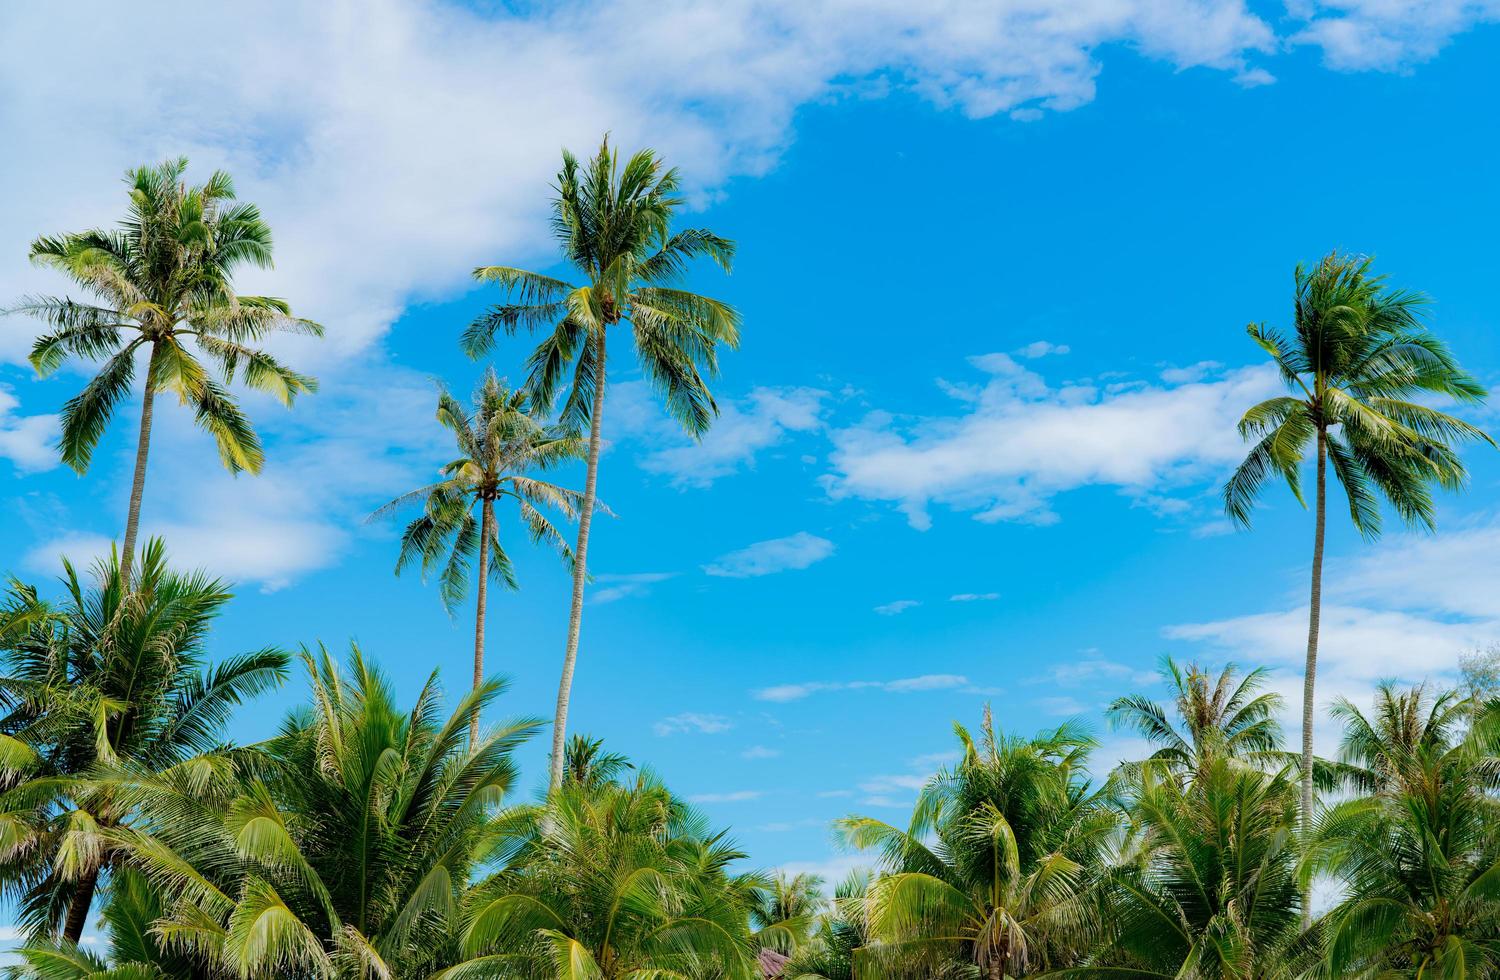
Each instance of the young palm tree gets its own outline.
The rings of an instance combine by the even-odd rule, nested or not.
[[[1289,338],[1259,323],[1247,327],[1252,340],[1270,357],[1293,394],[1270,399],[1249,409],[1238,424],[1242,438],[1259,440],[1222,490],[1226,512],[1235,523],[1249,527],[1252,506],[1267,481],[1279,474],[1302,503],[1300,468],[1310,448],[1313,453],[1316,490],[1308,636],[1303,695],[1301,821],[1304,832],[1311,827],[1313,804],[1313,721],[1326,517],[1326,484],[1329,465],[1345,492],[1353,525],[1368,539],[1380,534],[1382,497],[1407,524],[1434,527],[1433,485],[1457,490],[1468,476],[1454,446],[1469,439],[1494,443],[1481,429],[1408,398],[1435,394],[1470,403],[1484,399],[1487,390],[1462,369],[1443,343],[1426,331],[1420,319],[1426,300],[1417,293],[1389,288],[1384,277],[1371,275],[1371,261],[1330,254],[1310,270],[1296,267],[1294,334]]]
[[[501,870],[477,886],[467,904],[463,962],[431,980],[508,976],[562,980],[629,980],[633,978],[690,978],[696,980],[759,980],[749,918],[753,893],[768,883],[756,876],[732,875],[728,867],[745,856],[649,775],[641,774],[633,783],[563,784],[540,805],[510,815],[509,830],[496,835],[496,854],[506,858]]]
[[[133,593],[126,591],[120,561],[101,562],[90,586],[67,564],[65,604],[0,646],[0,828],[0,878],[8,895],[19,900],[21,920],[34,936],[51,931],[65,918],[62,939],[75,944],[83,931],[99,880],[111,873],[121,856],[114,837],[142,821],[141,813],[100,778],[105,769],[157,774],[211,768],[221,748],[222,731],[233,708],[282,681],[287,656],[274,648],[232,657],[209,669],[203,653],[210,625],[231,596],[221,583],[199,574],[179,575],[169,570],[159,540],[146,545]]]
[[[854,962],[856,951],[874,941],[868,929],[866,899],[870,884],[870,874],[863,870],[854,870],[836,887],[834,897],[822,916],[811,940],[800,947],[783,966],[781,977],[785,980],[854,980]]]
[[[437,420],[453,434],[459,456],[442,468],[443,480],[398,496],[371,516],[375,518],[421,500],[424,512],[406,526],[395,571],[419,562],[423,574],[441,562],[440,595],[450,614],[463,600],[474,564],[477,592],[474,638],[473,685],[476,690],[483,684],[488,583],[493,578],[512,590],[518,587],[510,560],[500,541],[494,507],[501,499],[512,498],[533,541],[549,543],[571,560],[567,544],[542,508],[555,508],[571,519],[576,515],[581,495],[527,475],[582,456],[582,441],[568,432],[539,423],[530,410],[525,392],[509,390],[491,369],[476,388],[471,413],[445,390],[439,392]],[[478,738],[478,715],[470,720],[469,739]]]
[[[164,913],[152,928],[170,952],[189,956],[200,968],[251,980],[289,977],[352,980],[380,977],[425,977],[460,962],[460,908],[504,796],[516,780],[513,750],[542,725],[533,719],[506,723],[465,748],[466,720],[503,691],[496,680],[466,694],[445,718],[434,674],[406,713],[397,706],[390,684],[355,648],[343,672],[325,651],[303,656],[311,681],[311,708],[292,713],[280,734],[239,759],[233,777],[211,791],[183,780],[120,778],[120,792],[136,795],[150,823],[121,843],[160,895]]]
[[[1282,698],[1274,693],[1257,693],[1264,683],[1266,672],[1262,667],[1241,676],[1235,664],[1229,664],[1214,678],[1199,664],[1179,665],[1169,656],[1162,661],[1161,675],[1171,685],[1178,722],[1174,723],[1161,705],[1140,694],[1117,698],[1107,711],[1112,726],[1133,729],[1158,748],[1148,760],[1180,775],[1191,776],[1205,769],[1211,760],[1220,756],[1261,763],[1280,759],[1281,730],[1276,718],[1282,707]]]
[[[561,784],[570,693],[580,636],[587,553],[596,493],[607,370],[606,341],[611,327],[628,323],[640,366],[662,397],[670,414],[695,438],[707,430],[718,409],[703,377],[717,372],[717,346],[738,344],[739,315],[725,303],[677,288],[690,260],[706,255],[728,272],[735,246],[705,229],[672,230],[672,221],[681,207],[678,172],[665,168],[650,150],[639,151],[623,164],[606,140],[595,157],[583,165],[565,151],[554,204],[553,233],[578,279],[577,283],[505,266],[479,267],[475,277],[501,285],[509,297],[468,327],[462,345],[474,358],[491,349],[498,332],[548,331],[529,359],[528,391],[539,410],[549,412],[562,388],[568,389],[561,415],[565,425],[589,428],[586,478],[578,531],[568,633],[558,695],[551,758],[551,787]]]
[[[1030,740],[996,735],[987,714],[980,744],[958,726],[965,757],[953,770],[937,774],[920,795],[909,829],[902,830],[872,818],[850,817],[836,825],[851,846],[880,850],[884,873],[872,883],[868,897],[867,925],[874,941],[854,952],[856,976],[942,976],[960,964],[978,968],[980,976],[995,980],[1070,966],[1086,952],[1099,921],[1092,890],[1117,819],[1100,792],[1090,789],[1084,767],[1092,741],[1068,725]]]
[[[94,448],[135,378],[138,352],[147,355],[138,443],[121,562],[127,583],[134,558],[156,393],[171,392],[194,411],[197,424],[215,437],[222,462],[232,472],[259,472],[264,456],[256,434],[228,391],[211,377],[199,358],[216,363],[226,383],[236,380],[273,395],[290,407],[297,394],[316,390],[316,380],[291,370],[255,344],[277,331],[322,335],[319,325],[293,316],[284,299],[234,294],[233,270],[246,263],[269,268],[272,251],[270,231],[254,204],[236,203],[231,177],[216,171],[201,187],[184,184],[185,158],[128,171],[129,207],[117,230],[95,230],[35,240],[30,251],[33,262],[59,270],[92,296],[89,300],[30,296],[11,311],[41,318],[52,330],[36,340],[29,360],[41,375],[51,374],[70,356],[104,363],[93,379],[63,407],[60,449],[63,460],[81,474],[88,468]]]
[[[753,897],[751,920],[756,940],[762,947],[783,954],[791,953],[809,940],[818,923],[819,915],[825,904],[822,893],[822,879],[809,873],[790,875],[779,871],[772,877],[768,887],[758,890]]]
[[[1500,975],[1500,805],[1493,795],[1497,781],[1495,757],[1500,750],[1494,709],[1469,728],[1469,703],[1453,691],[1433,695],[1421,686],[1402,692],[1386,684],[1377,694],[1374,717],[1367,717],[1346,700],[1334,709],[1346,726],[1341,755],[1352,785],[1369,793],[1337,803],[1322,815],[1310,846],[1307,873],[1331,873],[1344,887],[1344,897],[1328,914],[1326,963],[1329,976],[1394,976],[1491,977]]]

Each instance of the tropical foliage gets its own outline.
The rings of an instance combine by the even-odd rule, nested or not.
[[[812,874],[767,873],[652,771],[566,726],[596,497],[610,327],[626,325],[640,368],[689,435],[702,436],[718,411],[708,387],[720,347],[738,343],[739,315],[682,284],[692,260],[706,257],[728,271],[734,245],[705,229],[677,229],[680,179],[648,150],[623,159],[606,143],[588,162],[564,154],[552,221],[569,279],[497,265],[475,272],[506,295],[463,334],[465,352],[487,354],[503,333],[542,332],[518,390],[486,370],[468,408],[441,388],[436,415],[456,450],[435,481],[399,496],[378,513],[420,506],[403,533],[396,567],[434,572],[450,612],[476,580],[473,682],[447,704],[435,670],[418,690],[403,693],[355,646],[342,665],[321,646],[301,652],[307,695],[272,735],[247,745],[228,738],[235,709],[285,681],[290,657],[275,647],[210,661],[211,629],[231,593],[209,574],[172,570],[160,540],[136,545],[155,394],[170,390],[191,407],[232,471],[260,469],[263,450],[228,387],[237,382],[287,401],[316,386],[257,346],[273,331],[321,332],[280,300],[235,294],[232,271],[270,262],[270,231],[222,173],[189,187],[183,160],[131,171],[129,214],[117,229],[38,239],[31,254],[90,293],[90,301],[32,297],[15,308],[46,323],[31,360],[45,374],[73,358],[101,365],[63,411],[61,457],[81,472],[147,361],[125,545],[84,575],[69,563],[55,596],[15,579],[0,597],[0,896],[15,908],[26,935],[7,974],[29,980],[999,980],[1024,977],[1220,980],[1344,977],[1500,978],[1500,656],[1471,654],[1456,688],[1381,686],[1370,712],[1341,699],[1330,717],[1344,732],[1337,758],[1315,758],[1312,743],[1328,468],[1345,491],[1355,528],[1374,537],[1385,505],[1410,524],[1433,526],[1433,488],[1456,489],[1467,479],[1459,445],[1490,437],[1430,401],[1477,402],[1486,393],[1421,322],[1422,297],[1392,288],[1363,260],[1333,255],[1296,274],[1292,333],[1249,328],[1292,393],[1250,408],[1239,429],[1254,445],[1223,491],[1229,517],[1244,524],[1266,483],[1280,476],[1300,501],[1303,461],[1315,464],[1315,528],[1300,754],[1288,753],[1265,670],[1162,662],[1167,699],[1130,693],[1109,704],[1109,723],[1146,740],[1145,757],[1114,762],[1076,721],[1029,737],[1004,730],[986,708],[977,737],[958,724],[955,761],[923,782],[907,823],[851,814],[834,831],[866,863],[833,890]],[[517,752],[544,724],[532,718],[480,726],[506,685],[484,672],[488,584],[517,585],[496,505],[505,499],[532,542],[552,545],[573,568],[572,599],[545,789],[519,794]],[[535,474],[583,460],[584,491],[572,491]],[[557,519],[579,522],[571,550]]]

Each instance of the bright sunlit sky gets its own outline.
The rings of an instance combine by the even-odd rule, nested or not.
[[[881,0],[450,5],[390,0],[374,3],[8,5],[0,15],[0,301],[65,285],[24,260],[31,237],[112,222],[123,212],[126,167],[187,153],[195,180],[225,166],[277,232],[277,270],[242,276],[242,289],[285,296],[329,337],[283,350],[324,385],[292,412],[247,395],[269,450],[264,475],[231,479],[181,409],[160,408],[144,520],[183,565],[205,567],[238,584],[212,652],[357,640],[408,697],[433,668],[456,690],[467,681],[472,617],[450,618],[417,575],[392,576],[399,525],[361,523],[384,499],[425,482],[449,454],[432,417],[435,377],[466,393],[482,369],[457,352],[459,330],[498,295],[467,278],[481,262],[555,269],[545,210],[561,146],[589,153],[607,129],[624,147],[652,146],[683,169],[697,223],[739,242],[733,276],[697,269],[691,284],[741,308],[744,344],[723,359],[718,426],[696,448],[668,424],[617,345],[599,490],[617,516],[597,522],[572,725],[649,765],[733,831],[758,863],[835,872],[851,861],[830,843],[828,821],[854,811],[902,821],[922,778],[953,755],[952,721],[976,724],[987,701],[1004,729],[1028,732],[1078,716],[1099,732],[1101,767],[1139,748],[1104,725],[1100,707],[1129,689],[1161,693],[1152,673],[1160,655],[1269,665],[1294,706],[1299,696],[1311,517],[1278,487],[1250,533],[1230,532],[1215,491],[1243,450],[1232,426],[1242,410],[1277,387],[1243,328],[1249,320],[1289,323],[1293,266],[1335,248],[1372,254],[1395,282],[1432,295],[1432,324],[1482,380],[1500,385],[1494,234],[1500,219],[1500,118],[1494,111],[1500,8],[1485,2],[1154,0],[893,4]],[[1500,453],[1471,451],[1472,490],[1442,503],[1440,534],[1360,543],[1332,498],[1321,693],[1365,697],[1379,678],[1451,675],[1461,651],[1500,639]],[[137,409],[122,411],[85,478],[56,464],[54,412],[85,380],[82,366],[38,382],[23,362],[34,324],[0,320],[0,570],[51,581],[62,552],[87,559],[122,530]],[[513,681],[500,714],[550,716],[567,621],[567,575],[506,525],[524,588],[492,598],[489,663]],[[264,736],[306,688],[301,677],[240,715],[234,738]],[[502,342],[493,365],[518,381],[528,339]],[[544,779],[541,738],[523,752],[523,795]]]

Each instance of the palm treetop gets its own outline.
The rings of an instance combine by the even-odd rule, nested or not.
[[[726,303],[678,288],[691,260],[705,256],[729,272],[735,244],[704,229],[671,230],[672,218],[682,205],[678,170],[665,168],[649,149],[637,152],[623,163],[606,139],[597,155],[583,165],[567,150],[557,180],[552,227],[565,259],[583,279],[577,283],[508,266],[477,267],[477,279],[497,283],[510,297],[473,322],[463,336],[463,349],[476,358],[491,349],[498,333],[550,331],[529,358],[527,388],[543,412],[550,411],[572,363],[572,381],[561,416],[565,423],[580,428],[590,420],[596,387],[604,382],[603,335],[609,326],[629,321],[641,366],[675,418],[693,435],[702,435],[718,410],[702,374],[716,374],[718,345],[737,346],[740,315]]]
[[[1303,505],[1300,470],[1308,444],[1321,434],[1335,474],[1347,493],[1353,525],[1366,537],[1378,535],[1381,528],[1379,497],[1383,496],[1405,522],[1432,528],[1435,517],[1430,485],[1456,490],[1466,482],[1467,471],[1454,446],[1465,441],[1495,442],[1478,427],[1410,399],[1439,394],[1465,404],[1482,401],[1488,390],[1462,368],[1445,344],[1427,330],[1422,319],[1428,300],[1416,292],[1391,288],[1385,277],[1370,274],[1371,259],[1329,254],[1311,268],[1297,265],[1294,330],[1290,336],[1259,323],[1247,327],[1250,337],[1269,356],[1292,394],[1269,399],[1247,410],[1238,426],[1242,437],[1259,440],[1223,489],[1226,513],[1236,523],[1248,527],[1253,504],[1267,480],[1279,474]]]
[[[146,380],[149,391],[170,391],[195,410],[199,425],[215,437],[225,467],[258,472],[264,458],[256,435],[227,390],[212,378],[185,341],[218,366],[225,382],[238,381],[290,404],[299,393],[316,391],[316,380],[287,368],[256,344],[277,331],[321,336],[320,325],[293,315],[287,301],[275,297],[238,295],[233,289],[232,272],[245,265],[271,267],[271,234],[256,205],[236,201],[230,175],[216,170],[203,185],[191,186],[182,181],[188,162],[183,158],[128,171],[129,207],[119,227],[37,238],[29,252],[34,263],[61,271],[89,295],[89,301],[47,296],[27,297],[8,312],[38,317],[52,329],[35,341],[29,360],[43,376],[57,370],[70,356],[102,364],[97,376],[63,408],[62,459],[80,473],[88,467],[94,447],[134,379],[136,352],[145,347],[151,354]]]
[[[1180,665],[1170,656],[1163,658],[1160,673],[1170,685],[1176,722],[1159,703],[1141,694],[1122,696],[1111,703],[1106,716],[1114,727],[1134,730],[1156,747],[1149,760],[1177,773],[1190,774],[1201,771],[1212,757],[1221,756],[1256,762],[1285,762],[1281,749],[1282,732],[1277,717],[1285,704],[1279,694],[1261,691],[1268,673],[1263,667],[1241,674],[1236,664],[1227,664],[1216,677],[1200,664]]]
[[[420,502],[424,512],[410,523],[403,534],[396,572],[417,563],[424,574],[441,563],[440,596],[451,613],[467,593],[470,565],[485,532],[473,513],[474,506],[512,498],[533,542],[550,544],[571,561],[571,548],[545,512],[552,508],[571,519],[578,513],[582,494],[529,475],[581,458],[584,442],[571,429],[539,422],[527,391],[508,388],[491,368],[476,387],[472,411],[464,407],[446,388],[440,388],[436,418],[451,433],[459,455],[441,468],[441,480],[400,495],[373,513],[372,520]],[[501,545],[496,526],[489,527],[489,574],[511,588],[518,587],[510,557]]]

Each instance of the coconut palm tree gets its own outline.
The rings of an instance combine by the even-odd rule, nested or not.
[[[553,507],[571,519],[576,515],[581,495],[528,474],[582,457],[582,440],[565,430],[540,423],[531,412],[526,392],[510,390],[490,369],[476,388],[470,412],[444,389],[439,392],[437,419],[453,436],[459,456],[442,468],[442,480],[400,495],[374,513],[372,519],[421,501],[424,512],[409,523],[403,535],[395,572],[419,563],[424,574],[441,563],[440,597],[451,614],[464,599],[473,562],[477,596],[474,635],[473,684],[477,690],[483,683],[488,583],[493,578],[511,590],[518,587],[509,556],[501,544],[495,510],[496,502],[512,499],[533,542],[551,544],[571,561],[569,546],[544,511]],[[469,739],[478,738],[478,715],[470,720]]]
[[[589,431],[586,477],[578,529],[569,625],[554,722],[550,786],[555,789],[561,782],[565,751],[567,713],[580,636],[589,540],[595,501],[607,372],[606,341],[612,327],[627,323],[640,367],[662,398],[668,411],[694,438],[704,434],[718,410],[703,376],[716,374],[718,346],[737,346],[739,315],[728,305],[678,287],[690,261],[707,256],[728,272],[734,252],[733,243],[704,229],[672,230],[673,220],[682,206],[677,170],[666,169],[650,150],[639,151],[623,163],[606,140],[597,154],[583,165],[567,151],[557,179],[553,233],[577,281],[572,282],[507,266],[488,266],[474,270],[478,280],[499,284],[508,298],[472,323],[463,337],[463,348],[475,358],[490,350],[498,334],[542,330],[547,335],[530,356],[527,389],[539,411],[549,411],[563,388],[568,389],[561,413],[564,424]]]
[[[798,948],[783,966],[781,976],[785,980],[854,980],[854,958],[857,950],[873,941],[868,929],[866,901],[871,879],[868,871],[855,869],[836,887],[833,900],[819,919],[818,927],[811,940]]]
[[[163,913],[151,930],[171,952],[190,956],[199,967],[246,979],[424,977],[459,962],[460,907],[498,809],[517,776],[512,751],[542,724],[534,719],[505,723],[466,747],[466,723],[478,707],[498,697],[504,685],[494,680],[465,695],[445,718],[435,674],[423,685],[410,712],[399,709],[389,681],[354,648],[343,671],[325,650],[302,655],[311,683],[311,708],[292,713],[278,735],[243,755],[230,778],[205,791],[201,782],[122,776],[117,781],[120,793],[133,794],[151,821],[139,831],[122,837],[122,846],[162,898]]]
[[[755,942],[748,925],[753,893],[768,883],[756,875],[732,875],[728,866],[745,856],[647,773],[628,784],[565,782],[541,804],[512,814],[496,837],[495,853],[505,859],[500,870],[478,885],[468,900],[462,962],[432,980],[503,976],[568,980],[622,980],[652,977],[698,980],[758,980]]]
[[[862,978],[957,975],[958,968],[970,967],[991,980],[1033,974],[1074,964],[1087,951],[1098,922],[1093,886],[1117,819],[1100,791],[1090,788],[1085,766],[1093,741],[1071,725],[1028,739],[996,734],[987,712],[980,742],[956,725],[965,755],[958,765],[933,777],[919,797],[909,829],[903,830],[869,817],[849,817],[836,825],[850,846],[879,850],[882,874],[869,887],[867,920],[872,942],[854,952],[855,973]]]
[[[1086,978],[1196,978],[1202,980],[1289,980],[1306,976],[1317,955],[1316,935],[1303,934],[1298,926],[1301,901],[1297,876],[1297,794],[1294,767],[1268,773],[1217,754],[1192,781],[1174,779],[1151,766],[1138,770],[1128,802],[1130,825],[1118,865],[1108,876],[1104,942],[1087,964],[1058,972],[1059,976]]]
[[[1500,729],[1493,708],[1469,728],[1469,704],[1454,691],[1432,693],[1424,685],[1405,690],[1382,684],[1370,717],[1345,700],[1334,707],[1345,726],[1341,755],[1351,785],[1368,793],[1339,802],[1322,814],[1309,849],[1307,874],[1329,873],[1343,886],[1344,898],[1327,914],[1327,968],[1330,976],[1500,977],[1500,804],[1493,795],[1499,780]]]
[[[1107,713],[1112,726],[1134,730],[1158,748],[1148,760],[1180,775],[1190,776],[1203,770],[1212,758],[1221,756],[1259,763],[1280,761],[1281,729],[1276,718],[1282,707],[1282,697],[1273,693],[1258,693],[1267,675],[1263,667],[1240,676],[1237,666],[1229,663],[1215,677],[1197,663],[1181,666],[1168,656],[1162,662],[1160,673],[1170,686],[1177,720],[1173,721],[1160,704],[1138,693],[1113,700]]]
[[[818,923],[819,916],[825,904],[822,892],[822,879],[809,873],[788,874],[779,872],[772,876],[768,886],[754,894],[751,912],[751,923],[757,941],[763,947],[782,954],[791,953],[809,940]]]
[[[1238,424],[1241,436],[1256,443],[1222,490],[1226,513],[1235,522],[1248,528],[1253,505],[1267,481],[1279,475],[1302,503],[1301,466],[1310,450],[1314,456],[1314,532],[1302,720],[1301,825],[1307,831],[1313,816],[1313,720],[1325,537],[1327,472],[1330,467],[1346,495],[1353,525],[1366,539],[1378,536],[1382,526],[1380,501],[1384,499],[1407,525],[1434,527],[1433,484],[1452,491],[1465,485],[1467,473],[1455,445],[1470,440],[1494,442],[1477,427],[1409,398],[1436,395],[1467,403],[1481,402],[1487,390],[1461,368],[1446,346],[1425,329],[1421,319],[1426,300],[1418,293],[1390,288],[1384,277],[1371,274],[1371,260],[1330,254],[1310,269],[1296,268],[1293,334],[1289,337],[1260,323],[1248,326],[1249,337],[1269,356],[1292,394],[1269,399],[1249,409]]]
[[[8,895],[18,900],[21,921],[34,936],[51,932],[63,918],[62,939],[75,944],[82,933],[100,879],[109,875],[121,857],[114,836],[142,821],[141,812],[98,777],[104,769],[146,773],[199,772],[220,754],[223,729],[234,707],[281,682],[286,672],[287,655],[273,648],[231,657],[209,668],[203,653],[211,624],[231,596],[223,584],[204,575],[172,573],[159,540],[145,546],[133,594],[126,591],[121,561],[112,558],[97,565],[93,581],[86,583],[71,564],[65,564],[65,603],[0,645],[0,845],[0,878]]]
[[[197,424],[215,437],[222,462],[232,472],[259,472],[264,456],[255,432],[227,389],[211,377],[201,360],[216,363],[226,383],[236,381],[271,394],[289,407],[298,394],[316,390],[315,379],[295,372],[256,345],[274,331],[321,335],[319,325],[292,315],[286,300],[235,294],[231,275],[241,265],[271,266],[271,232],[254,204],[236,203],[230,175],[218,170],[201,186],[185,185],[186,158],[128,171],[129,206],[118,228],[38,238],[29,249],[33,262],[60,271],[90,295],[88,299],[28,297],[10,311],[40,318],[51,330],[36,340],[29,360],[42,376],[54,372],[70,357],[103,363],[92,380],[63,406],[60,448],[62,459],[81,474],[88,469],[94,449],[117,408],[134,385],[138,353],[147,355],[141,417],[121,562],[127,583],[134,558],[156,395],[168,391],[193,410]]]

